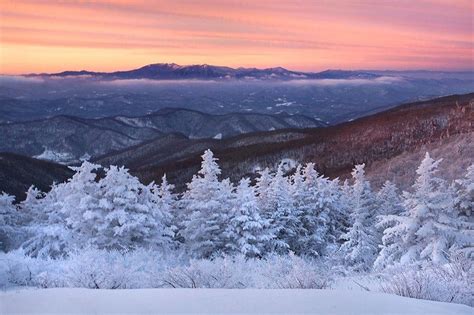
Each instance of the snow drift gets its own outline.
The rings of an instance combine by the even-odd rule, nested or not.
[[[245,290],[219,289],[158,289],[112,290],[65,289],[44,289],[40,290],[28,290],[10,291],[0,293],[0,314],[49,314],[80,313],[87,314],[108,313],[159,314],[203,314],[297,314],[375,314],[379,315],[386,314],[455,314],[460,315],[473,313],[473,309],[468,306],[412,299],[386,294],[353,291],[331,290],[261,290],[249,289]]]

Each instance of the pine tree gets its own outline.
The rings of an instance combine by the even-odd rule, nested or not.
[[[168,228],[162,220],[169,215],[164,215],[156,205],[156,199],[152,192],[152,187],[141,184],[136,177],[131,176],[125,168],[111,166],[106,172],[105,177],[99,181],[99,197],[98,204],[83,213],[83,219],[78,233],[87,233],[91,245],[101,248],[110,249],[132,249],[139,247],[167,246],[171,238],[165,237]],[[93,229],[86,228],[93,224]]]
[[[385,228],[390,227],[387,223],[382,222],[387,215],[399,215],[404,211],[401,199],[397,189],[396,185],[391,182],[387,180],[383,185],[377,194],[377,206],[378,210],[376,220],[376,238],[378,244],[382,244],[383,235]]]
[[[347,233],[342,235],[342,239],[345,240],[341,247],[342,252],[345,253],[345,262],[355,270],[361,271],[369,269],[372,265],[377,253],[377,246],[374,225],[374,218],[376,202],[368,182],[365,178],[364,164],[355,167],[352,173],[354,181],[350,194],[351,202],[351,225]]]
[[[297,231],[299,232],[299,239],[298,246],[295,250],[295,254],[304,255],[320,256],[325,253],[328,246],[332,246],[335,242],[334,235],[331,235],[333,228],[332,217],[337,197],[335,189],[337,190],[337,185],[332,185],[332,182],[317,173],[313,163],[308,163],[304,168],[301,174],[299,167],[293,178],[292,192],[294,205],[297,210],[298,218],[300,225]]]
[[[474,204],[474,164],[471,164],[468,168],[464,178],[456,180],[455,183],[456,195],[455,202],[455,206],[460,215],[473,218]]]
[[[18,233],[19,215],[17,210],[13,203],[15,198],[1,191],[0,198],[0,251],[7,251],[12,248],[16,242],[16,238]]]
[[[265,254],[264,250],[269,241],[275,237],[268,231],[269,221],[260,216],[254,188],[250,184],[250,180],[244,177],[240,182],[236,189],[234,206],[233,206],[226,231],[229,241],[226,246],[229,253],[240,253],[248,257],[260,257]]]
[[[270,220],[271,220],[272,229],[271,233],[277,236],[272,242],[272,249],[279,253],[285,253],[298,247],[298,237],[299,235],[298,230],[300,226],[298,219],[298,213],[293,204],[293,200],[291,195],[290,184],[287,177],[284,176],[282,167],[280,164],[269,188],[269,195],[271,214]]]
[[[227,241],[224,233],[228,219],[228,214],[231,208],[229,206],[230,185],[221,183],[217,177],[222,173],[211,150],[206,150],[202,156],[201,168],[197,175],[194,175],[192,181],[187,184],[188,188],[181,201],[181,205],[185,210],[187,217],[184,223],[184,228],[182,232],[187,249],[192,256],[199,258],[208,258],[225,250],[225,245]]]
[[[256,180],[256,190],[258,206],[260,210],[262,217],[269,219],[272,217],[273,208],[272,203],[270,192],[270,186],[273,180],[273,177],[268,168],[266,168],[262,171],[258,172],[259,176]]]
[[[176,220],[177,216],[177,196],[173,193],[174,185],[168,183],[166,174],[162,176],[162,181],[159,187],[156,187],[152,182],[147,188],[152,191],[155,197],[154,204],[155,202],[154,215],[157,225],[157,238],[165,238],[157,243],[167,243],[171,241],[173,247],[177,246],[177,241],[176,234],[178,233],[178,229]]]
[[[381,188],[377,194],[378,208],[379,209],[378,214],[381,215],[396,215],[400,214],[403,210],[402,202],[396,185],[389,181],[386,181]]]
[[[396,263],[404,264],[423,261],[430,261],[434,263],[443,263],[447,261],[448,252],[456,233],[456,218],[454,217],[452,192],[441,178],[436,177],[437,170],[441,160],[434,161],[427,152],[416,172],[418,176],[413,186],[413,193],[404,192],[403,203],[406,211],[400,215],[386,215],[379,224],[390,225],[384,232],[382,249],[375,263],[376,268],[381,268]]]
[[[455,181],[454,184],[455,198],[454,203],[456,214],[458,217],[458,225],[459,231],[457,239],[457,246],[467,257],[474,258],[474,213],[473,215],[474,207],[474,163],[468,167],[464,178]]]
[[[90,195],[94,195],[97,191],[97,187],[95,181],[96,175],[94,172],[99,166],[85,161],[80,167],[74,168],[76,172],[67,182],[59,184],[53,185],[51,191],[47,194],[43,194],[31,186],[27,194],[27,198],[21,205],[21,209],[26,212],[33,218],[27,228],[28,233],[30,236],[22,245],[26,253],[32,256],[51,257],[64,256],[73,249],[82,246],[80,245],[88,239],[81,239],[81,236],[73,232],[75,224],[80,224],[82,217],[82,213],[95,205],[97,200],[91,199]]]

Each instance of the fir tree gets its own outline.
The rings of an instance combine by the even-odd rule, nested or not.
[[[456,233],[456,218],[454,217],[452,192],[441,178],[436,177],[440,160],[434,161],[427,152],[416,172],[418,176],[413,186],[413,193],[405,192],[403,196],[406,211],[400,215],[386,215],[379,224],[389,225],[384,232],[382,249],[374,265],[379,268],[396,263],[404,264],[423,261],[430,261],[434,263],[443,263],[447,261],[448,252]]]
[[[473,213],[474,209],[474,163],[468,167],[464,178],[455,181],[453,189],[455,190],[455,197],[454,204],[457,216],[458,216],[458,225],[459,231],[456,246],[467,256],[474,259],[474,217]]]
[[[290,184],[287,178],[284,176],[282,166],[280,165],[270,185],[269,190],[271,217],[272,233],[277,236],[272,243],[272,249],[279,253],[286,253],[290,250],[294,250],[298,245],[299,240],[298,237],[299,235],[298,230],[300,227],[297,210],[294,206],[291,194]]]
[[[231,208],[229,206],[230,185],[226,185],[221,183],[217,177],[222,173],[211,150],[206,150],[202,156],[201,169],[188,185],[188,189],[184,194],[181,203],[186,212],[187,216],[182,233],[187,249],[192,256],[200,258],[208,258],[213,255],[224,251],[227,240],[224,233],[228,219],[228,214]]]
[[[240,253],[248,257],[261,257],[264,253],[265,245],[274,237],[269,231],[269,221],[260,216],[254,188],[250,184],[250,180],[244,177],[240,182],[236,189],[234,206],[233,206],[226,231],[229,241],[226,246],[230,253]]]
[[[342,235],[342,239],[345,240],[341,247],[342,252],[345,253],[345,260],[347,264],[355,270],[361,271],[369,269],[372,265],[377,253],[377,246],[375,232],[374,228],[375,200],[369,184],[365,177],[364,164],[355,167],[352,173],[354,183],[350,192],[351,204],[351,225],[347,233]]]
[[[13,247],[18,233],[19,215],[17,210],[13,203],[15,198],[1,191],[0,198],[0,251],[6,251]]]

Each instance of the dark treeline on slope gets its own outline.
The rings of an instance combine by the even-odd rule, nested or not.
[[[64,182],[74,174],[74,171],[66,166],[11,153],[0,153],[0,190],[14,196],[17,202],[21,201],[25,199],[28,188],[33,185],[42,191],[46,192],[50,190],[52,184]]]
[[[32,187],[28,191],[26,200],[15,206],[12,197],[2,194],[0,200],[1,220],[0,225],[2,249],[7,251],[20,248],[33,257],[63,257],[77,249],[92,247],[107,250],[132,250],[143,248],[158,250],[180,250],[190,257],[209,259],[223,255],[243,255],[249,258],[262,258],[271,254],[285,255],[289,253],[305,256],[338,258],[338,263],[352,270],[360,271],[427,262],[440,265],[448,262],[451,256],[461,254],[472,259],[474,252],[474,225],[472,213],[474,204],[474,164],[468,168],[464,177],[450,183],[437,176],[440,160],[433,160],[427,153],[417,170],[417,177],[411,192],[400,193],[395,185],[387,181],[379,191],[374,191],[365,177],[364,165],[357,165],[352,172],[352,181],[330,180],[317,172],[313,163],[298,166],[294,175],[285,176],[282,165],[273,173],[266,169],[260,172],[256,185],[251,185],[248,179],[242,178],[236,186],[221,176],[221,170],[211,151],[207,150],[202,156],[201,167],[182,194],[176,194],[164,176],[160,185],[143,185],[124,168],[110,167],[99,180],[96,173],[100,166],[85,162],[68,182],[55,185],[47,195]]]

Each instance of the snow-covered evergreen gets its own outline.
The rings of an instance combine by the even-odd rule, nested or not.
[[[240,182],[236,189],[235,193],[234,204],[230,214],[228,225],[226,231],[226,235],[229,239],[226,245],[226,251],[233,253],[240,253],[248,257],[260,257],[264,255],[265,247],[275,236],[269,231],[270,221],[261,217],[256,197],[254,187],[250,186],[250,180],[244,177]]]
[[[272,200],[270,192],[270,186],[273,181],[273,176],[270,171],[268,167],[263,170],[258,172],[258,176],[256,180],[256,186],[255,184],[258,205],[261,213],[264,218],[270,219],[272,215],[273,210],[272,205]]]
[[[17,210],[13,203],[15,198],[5,193],[1,192],[0,195],[0,250],[7,251],[15,243],[17,235],[17,229],[19,222],[19,215]]]
[[[406,264],[421,261],[429,261],[435,263],[442,263],[447,262],[450,248],[453,244],[459,231],[456,226],[459,222],[453,207],[453,194],[447,183],[436,175],[441,160],[433,160],[427,152],[416,172],[418,176],[413,186],[413,192],[403,192],[403,203],[406,211],[400,215],[386,215],[379,224],[390,226],[384,232],[382,249],[375,265],[381,267],[396,263]]]
[[[313,163],[299,166],[291,170],[281,165],[272,173],[268,168],[260,172],[253,186],[248,178],[242,179],[236,187],[229,179],[220,180],[221,170],[212,152],[208,149],[202,156],[201,169],[191,180],[182,194],[176,194],[164,175],[160,185],[153,183],[144,185],[124,168],[112,166],[106,169],[85,161],[67,182],[53,185],[50,192],[43,193],[32,187],[28,190],[26,200],[14,206],[12,197],[0,194],[0,233],[3,251],[21,247],[27,255],[38,257],[66,257],[72,252],[90,247],[100,250],[134,250],[142,248],[161,252],[170,250],[179,251],[186,257],[206,259],[227,255],[242,255],[248,258],[264,258],[275,254],[284,255],[311,256],[358,271],[369,271],[376,257],[375,267],[379,269],[399,263],[444,263],[460,254],[472,258],[474,245],[474,225],[472,213],[474,165],[468,168],[466,176],[450,185],[436,174],[439,163],[427,154],[417,171],[418,176],[411,191],[400,194],[394,184],[387,181],[375,195],[364,173],[364,165],[357,165],[352,173],[352,181],[329,180],[317,172]]]
[[[99,248],[118,249],[128,249],[140,246],[149,247],[167,245],[171,238],[165,236],[168,234],[166,224],[162,221],[167,220],[168,214],[162,214],[163,210],[156,205],[156,197],[152,192],[153,187],[145,186],[139,182],[137,178],[130,175],[127,170],[122,167],[110,167],[106,172],[105,177],[99,181],[99,199],[94,211],[89,211],[83,214],[83,225],[93,225],[92,235],[89,239],[91,243]]]
[[[271,228],[271,232],[277,237],[272,240],[271,249],[279,253],[288,253],[289,250],[293,251],[298,245],[300,232],[298,230],[302,228],[302,227],[299,221],[299,209],[294,207],[291,195],[290,183],[288,178],[284,176],[282,164],[280,165],[269,187],[269,194],[271,202],[271,214],[270,218]]]
[[[335,221],[337,218],[335,211],[337,199],[337,195],[336,191],[337,187],[333,186],[333,182],[319,175],[315,168],[314,163],[308,163],[301,171],[298,167],[293,177],[292,192],[292,196],[300,225],[297,246],[294,251],[296,254],[318,256],[325,254],[327,248],[333,246],[337,238],[335,230]]]
[[[186,212],[186,217],[182,233],[185,243],[190,255],[200,258],[207,258],[213,255],[224,251],[227,241],[225,231],[229,216],[232,206],[228,198],[231,194],[229,185],[223,184],[217,177],[222,173],[211,150],[206,150],[202,156],[202,162],[200,171],[193,178],[188,185],[188,189],[183,195],[181,203]]]
[[[176,220],[178,208],[178,197],[173,191],[175,186],[169,183],[165,174],[162,178],[161,184],[157,186],[152,183],[148,187],[154,195],[153,202],[155,203],[153,211],[153,215],[157,223],[157,236],[162,239],[158,243],[165,245],[172,245],[172,247],[177,247],[176,234],[178,233],[178,229]]]
[[[350,191],[350,202],[351,212],[350,216],[351,220],[348,232],[340,236],[344,241],[341,247],[346,263],[355,270],[364,270],[369,268],[375,259],[377,252],[376,232],[374,225],[374,217],[376,209],[376,200],[369,183],[365,177],[364,164],[360,165],[356,165],[352,173],[354,182]]]
[[[454,183],[455,197],[454,204],[456,213],[459,218],[458,227],[459,231],[457,240],[456,241],[456,247],[457,247],[468,256],[474,259],[474,184],[474,163],[468,167],[464,178],[456,180]]]
[[[377,194],[378,210],[378,215],[398,215],[404,210],[402,204],[401,198],[396,185],[389,181],[386,181],[378,192]]]

